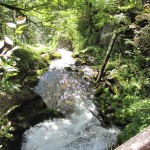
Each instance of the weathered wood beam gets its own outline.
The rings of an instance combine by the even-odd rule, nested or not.
[[[136,135],[132,138],[114,150],[150,150],[150,126],[148,126],[148,127],[143,130],[143,131]]]

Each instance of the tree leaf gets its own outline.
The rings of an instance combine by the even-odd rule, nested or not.
[[[0,42],[0,50],[4,45],[4,40],[3,40],[1,41]]]
[[[20,16],[17,18],[17,24],[24,24],[26,21],[26,17]]]
[[[6,23],[7,26],[11,28],[17,28],[16,24],[14,23]]]
[[[5,43],[10,44],[8,45],[13,45],[14,43],[13,42],[9,37],[5,36],[4,39]]]
[[[15,34],[22,34],[23,30],[27,25],[23,25],[21,26],[20,26],[16,29]]]
[[[20,47],[16,46],[14,48],[6,52],[3,57],[6,59],[11,56],[14,51],[15,50],[19,48]]]

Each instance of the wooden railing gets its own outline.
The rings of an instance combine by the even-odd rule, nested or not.
[[[132,138],[114,150],[150,150],[150,126],[148,126],[148,127],[143,130],[143,131],[136,135]]]

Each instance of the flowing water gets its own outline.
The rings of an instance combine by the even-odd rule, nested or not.
[[[66,71],[62,68],[69,66],[74,66],[74,60],[71,56],[71,52],[67,51],[63,49],[57,50],[62,55],[62,59],[56,60],[52,62],[48,70],[41,78],[38,85],[35,87],[35,91],[42,96],[47,105],[47,106],[55,108],[66,115],[66,119],[61,119],[47,120],[41,123],[40,123],[26,131],[24,135],[24,141],[22,145],[22,150],[105,150],[107,149],[116,143],[117,130],[112,128],[113,129],[106,129],[102,127],[100,121],[94,116],[98,115],[95,106],[92,101],[93,97],[93,90],[91,84],[87,81],[81,78],[78,74]]]

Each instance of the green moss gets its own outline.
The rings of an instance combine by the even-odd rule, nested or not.
[[[61,54],[60,54],[56,52],[53,54],[53,59],[60,59],[61,58]]]
[[[18,59],[19,57],[19,61],[17,61],[17,65],[20,71],[20,73],[26,70],[27,71],[35,66],[35,65],[39,58],[39,56],[35,53],[34,52],[27,49],[17,49],[14,53],[14,54]]]
[[[55,52],[51,53],[53,52],[49,53],[45,53],[41,54],[41,60],[48,64],[50,64],[50,63],[52,60],[61,58],[61,55],[59,53]]]
[[[17,67],[19,68],[19,72],[17,77],[23,85],[24,84],[32,87],[32,86],[36,85],[37,82],[39,77],[45,72],[47,71],[49,65],[52,60],[61,58],[61,55],[59,53],[50,51],[43,51],[46,49],[37,50],[36,47],[29,47],[29,46],[25,48],[27,49],[17,49],[14,53],[14,55],[20,59],[16,61],[17,63]]]
[[[25,79],[27,80],[27,84],[32,87],[36,86],[39,80],[38,76],[29,76]],[[37,73],[37,75],[38,75],[38,74]]]

